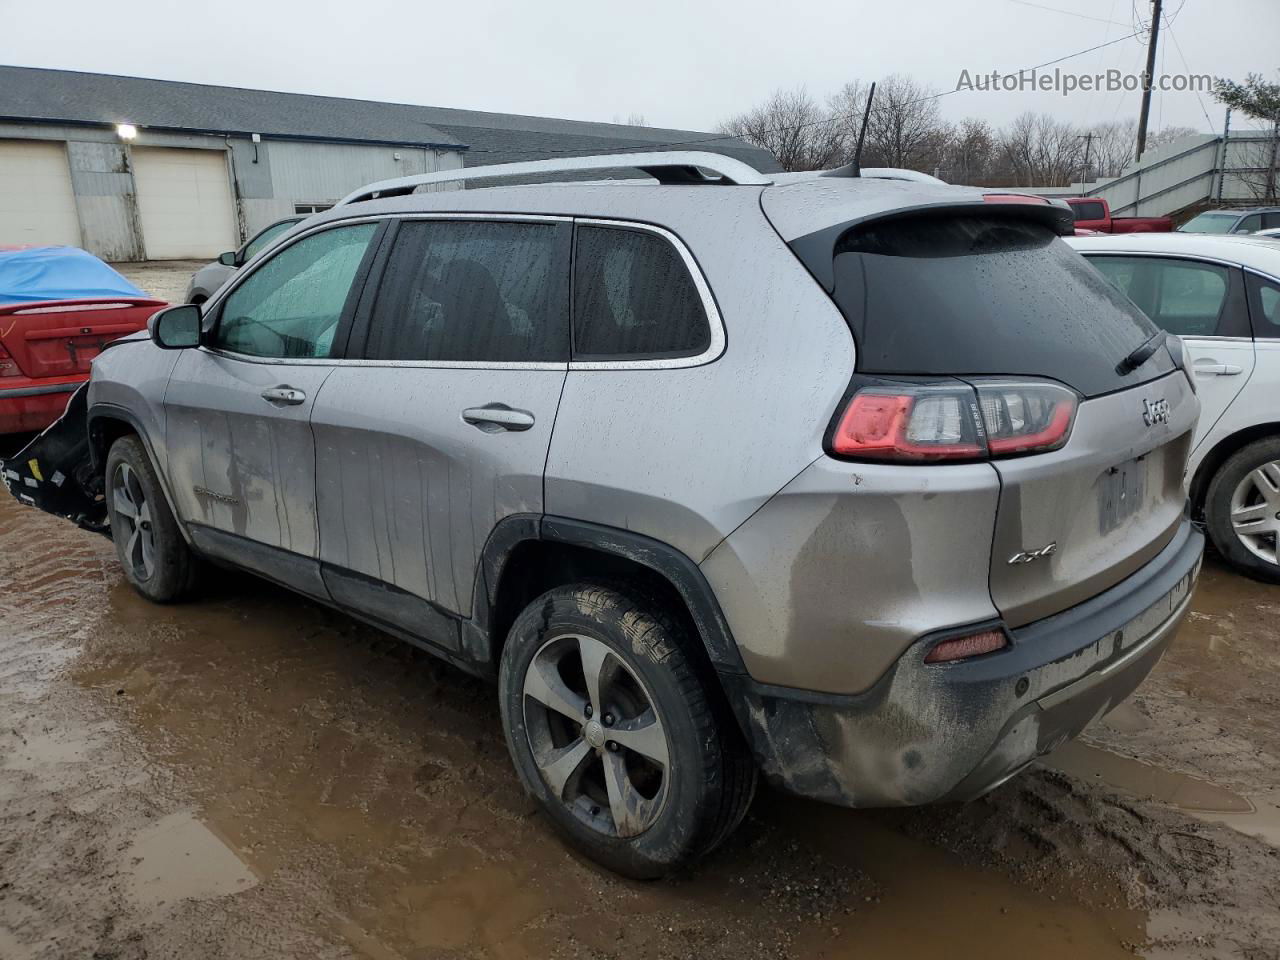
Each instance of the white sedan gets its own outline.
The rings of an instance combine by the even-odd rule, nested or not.
[[[1268,238],[1177,233],[1077,237],[1066,240],[1163,329],[1181,338],[1202,406],[1188,471],[1191,505],[1220,554],[1239,570],[1259,579],[1280,583],[1280,557],[1276,554],[1280,527],[1280,244]]]

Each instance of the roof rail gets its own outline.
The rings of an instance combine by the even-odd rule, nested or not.
[[[772,180],[744,162],[719,154],[703,151],[674,151],[619,154],[555,159],[471,167],[403,177],[372,183],[360,188],[339,201],[337,206],[383,197],[411,194],[418,186],[471,180],[582,172],[587,171],[638,168],[664,184],[715,183],[737,185],[769,185]],[[704,169],[719,177],[706,177]]]
[[[818,176],[829,177],[857,177],[875,179],[887,179],[939,185],[945,185],[946,182],[938,178],[921,172],[903,168],[884,167],[880,168],[872,167],[861,168],[859,173],[851,163],[843,166],[826,170],[820,172]]]

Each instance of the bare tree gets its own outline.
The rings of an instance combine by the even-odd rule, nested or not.
[[[625,122],[626,125],[643,127],[648,125],[644,113],[636,112],[631,112],[628,116]]]
[[[941,176],[949,182],[974,185],[981,185],[996,173],[997,147],[995,134],[987,120],[969,117],[963,120],[955,127],[943,160]]]
[[[951,133],[947,124],[941,119],[936,90],[922,85],[905,75],[895,74],[887,77],[877,83],[868,129],[864,164],[906,168],[931,172],[942,163]]]
[[[721,124],[719,132],[738,137],[772,152],[784,170],[794,171],[821,169],[834,164],[840,156],[845,134],[844,125],[813,100],[804,87],[778,91],[762,104]]]
[[[1017,117],[1001,134],[1001,152],[1018,186],[1051,186],[1068,184],[1079,171],[1083,157],[1083,143],[1080,139],[1080,131],[1069,123],[1057,121],[1050,114],[1026,112]]]
[[[1132,162],[1136,140],[1136,121],[1097,123],[1081,132],[1081,136],[1093,135],[1084,145],[1089,157],[1082,159],[1082,180],[1119,176],[1127,165]],[[1155,146],[1156,135],[1152,135],[1148,140],[1149,146]]]

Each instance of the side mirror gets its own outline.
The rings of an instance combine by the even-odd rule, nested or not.
[[[218,260],[219,264],[230,267],[236,267],[239,265],[237,261],[237,254],[232,250],[231,252],[225,252],[219,255]]]
[[[194,304],[183,304],[162,310],[153,315],[148,322],[148,330],[151,340],[162,349],[181,349],[199,346],[202,323],[202,315],[200,307]]]

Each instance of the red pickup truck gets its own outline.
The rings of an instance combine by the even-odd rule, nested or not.
[[[1099,197],[1065,197],[1065,201],[1072,207],[1076,229],[1118,234],[1148,232],[1170,232],[1174,229],[1172,220],[1167,217],[1113,217],[1107,200]]]

